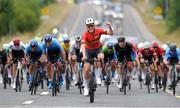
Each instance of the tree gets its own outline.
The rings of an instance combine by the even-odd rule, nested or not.
[[[168,13],[166,21],[168,28],[169,32],[171,32],[179,28],[180,26],[180,0],[172,0],[171,3],[170,9]]]
[[[13,8],[13,1],[11,0],[0,0],[0,26],[1,30],[0,28],[0,34],[7,34],[11,32],[11,26],[13,26],[12,23],[13,25],[13,21],[12,20],[14,15]]]
[[[39,2],[36,0],[16,0],[15,4],[14,2],[15,10],[15,16],[14,20],[16,24],[17,29],[21,32],[28,31],[32,31],[36,29],[40,23],[40,9]]]

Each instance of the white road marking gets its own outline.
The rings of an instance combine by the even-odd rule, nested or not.
[[[40,93],[40,95],[48,95],[50,93],[48,92],[44,92]]]
[[[176,98],[180,99],[180,96],[176,96]]]
[[[21,104],[23,104],[27,105],[33,103],[35,101],[32,100],[30,101],[26,101]]]

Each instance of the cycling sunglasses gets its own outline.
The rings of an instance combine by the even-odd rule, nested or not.
[[[91,24],[92,25],[87,25],[88,28],[93,27],[95,26]]]
[[[150,50],[150,48],[146,48],[143,50]]]
[[[152,47],[155,48],[159,48],[156,46]]]
[[[69,43],[71,41],[68,40],[66,41],[63,42],[65,43]]]

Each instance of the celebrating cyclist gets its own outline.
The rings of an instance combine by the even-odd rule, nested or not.
[[[81,59],[89,61],[94,58],[97,57],[99,59],[103,60],[104,58],[104,56],[102,52],[101,51],[101,47],[100,38],[102,34],[113,35],[113,31],[111,27],[111,24],[108,22],[106,22],[106,24],[109,28],[109,30],[107,31],[103,29],[97,28],[95,26],[95,22],[93,18],[87,18],[85,22],[87,30],[83,35],[82,42],[82,50],[83,58]],[[84,65],[83,71],[84,75],[84,94],[85,96],[89,95],[89,82],[90,74],[89,76],[90,65],[87,61]],[[98,73],[101,73],[101,66],[99,63],[96,67],[95,72],[97,76],[98,74],[99,78],[97,80],[97,84],[99,84],[101,83],[100,74]]]

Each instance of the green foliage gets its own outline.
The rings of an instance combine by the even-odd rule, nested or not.
[[[13,19],[16,23],[16,25],[17,29],[21,32],[30,31],[32,31],[36,29],[40,23],[40,11],[39,11],[40,9],[39,2],[36,1],[38,0],[16,0],[15,4],[14,2],[15,10],[14,9],[15,13],[15,18]]]
[[[10,30],[10,28],[14,14],[13,9],[13,5],[11,0],[0,0],[0,34],[7,34]]]
[[[41,21],[40,18],[41,15],[40,10],[42,6],[43,8],[42,4],[44,4],[46,6],[51,3],[55,2],[57,0],[0,0],[0,36],[2,35],[6,35],[10,34],[11,35],[17,32],[21,32],[32,31],[36,30]]]
[[[180,0],[173,0],[171,3],[170,9],[168,13],[168,15],[166,21],[168,28],[169,32],[171,32],[179,28],[180,26]]]

